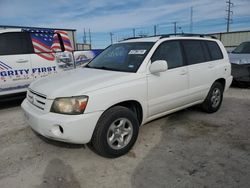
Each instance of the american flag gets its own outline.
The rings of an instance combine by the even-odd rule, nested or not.
[[[55,56],[53,52],[60,51],[61,51],[61,48],[60,43],[58,39],[58,34],[60,34],[63,41],[64,47],[65,47],[65,51],[73,51],[70,40],[66,31],[59,30],[45,29],[24,29],[21,31],[26,32],[30,32],[31,38],[35,53],[37,53],[37,55],[47,60],[53,61],[55,58]]]

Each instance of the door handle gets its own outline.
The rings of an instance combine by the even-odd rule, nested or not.
[[[213,68],[215,65],[213,63],[209,63],[208,68]]]
[[[181,70],[180,75],[186,75],[187,74],[187,70],[183,69],[185,70]]]
[[[15,62],[20,63],[25,63],[29,61],[25,59],[24,59],[20,59]]]

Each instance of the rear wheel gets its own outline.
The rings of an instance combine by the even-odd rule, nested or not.
[[[206,98],[202,104],[201,106],[204,111],[209,113],[213,113],[217,111],[220,107],[223,99],[223,93],[224,89],[221,83],[217,82],[215,82],[210,89],[210,90]]]
[[[118,157],[127,153],[131,149],[135,142],[137,138],[139,129],[139,123],[135,115],[132,111],[127,108],[120,106],[115,106],[106,111],[100,118],[98,122],[95,130],[93,134],[91,142],[94,150],[100,155],[106,157],[113,158]]]

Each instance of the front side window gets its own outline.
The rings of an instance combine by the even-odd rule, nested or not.
[[[109,47],[100,54],[95,58],[86,66],[84,67],[88,68],[91,68],[109,70],[115,71],[130,72],[136,72],[139,68],[144,59],[154,44],[153,42],[129,42],[125,43],[121,43],[115,44]]]
[[[250,42],[245,42],[241,43],[237,48],[236,46],[236,49],[232,51],[232,53],[243,54],[250,54]]]
[[[11,32],[9,33],[4,33],[0,34],[0,55],[6,55],[23,54],[32,53],[32,46],[31,42],[26,33],[18,32]]]
[[[183,43],[185,53],[187,61],[188,64],[190,65],[200,63],[208,61],[207,60],[206,56],[204,52],[204,47],[200,41],[198,40],[185,40],[181,43]]]
[[[166,41],[168,42],[164,42],[161,44],[160,45],[155,52],[152,57],[151,60],[152,63],[157,60],[166,60],[168,64],[168,69],[171,69],[183,66],[183,59],[181,50],[180,43],[179,41]]]

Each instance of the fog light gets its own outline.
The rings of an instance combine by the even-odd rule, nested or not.
[[[54,125],[52,129],[51,130],[52,134],[56,135],[54,136],[59,136],[63,134],[64,130],[63,130],[62,126],[58,125]]]
[[[59,125],[59,129],[62,134],[63,134],[64,131],[62,127]]]

